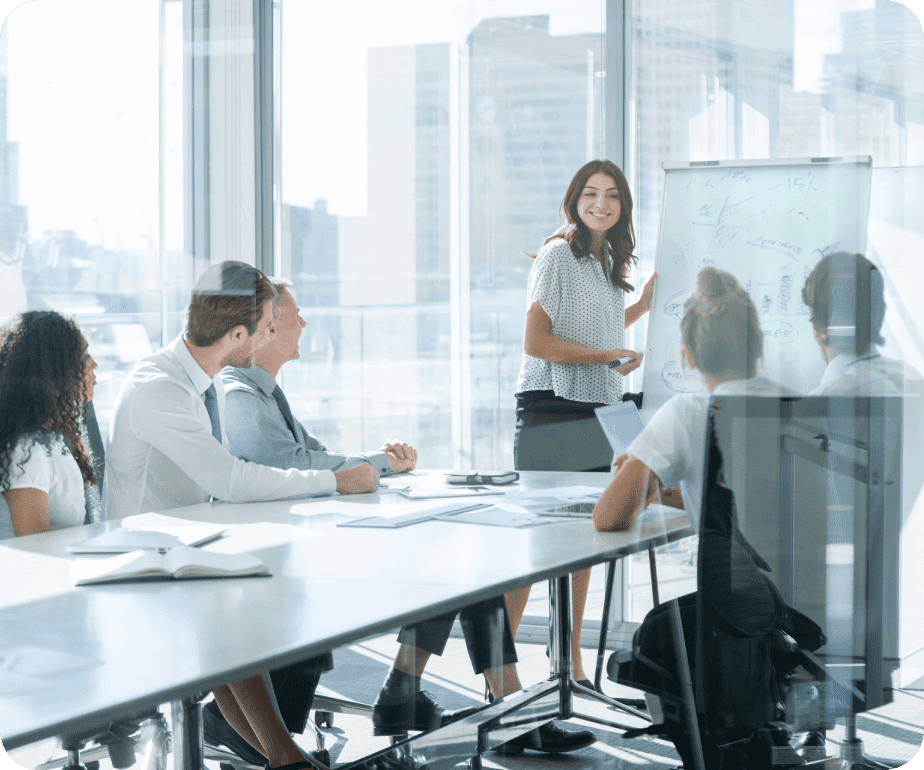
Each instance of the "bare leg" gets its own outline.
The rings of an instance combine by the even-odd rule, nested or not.
[[[572,664],[573,678],[578,679],[585,678],[583,670],[580,648],[581,629],[586,601],[589,588],[590,569],[572,573]],[[531,585],[506,593],[505,598],[512,633],[515,639],[519,624],[522,618],[530,593]]]
[[[393,664],[393,668],[411,676],[420,677],[424,671],[431,653],[407,644],[402,643],[397,654]]]
[[[575,680],[586,678],[583,671],[580,645],[582,625],[591,572],[590,568],[572,573],[571,577],[572,581],[572,675]]]
[[[500,697],[522,689],[515,664],[508,664],[501,667],[487,669],[483,672],[492,693],[495,697]]]
[[[306,760],[306,756],[291,737],[282,720],[273,693],[262,676],[256,676],[228,685],[228,687],[262,747],[261,751],[266,757],[271,768]]]
[[[529,585],[522,588],[511,591],[505,594],[505,601],[510,622],[512,634],[515,640],[518,627],[524,613],[531,589]]]
[[[252,747],[266,757],[266,751],[251,727],[250,723],[242,711],[233,693],[228,686],[213,689],[213,694],[218,707],[230,726]]]

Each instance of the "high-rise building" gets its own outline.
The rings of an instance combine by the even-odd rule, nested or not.
[[[472,32],[467,40],[469,53],[469,163],[470,211],[477,212],[470,225],[470,253],[473,290],[513,288],[522,296],[530,263],[525,253],[534,253],[562,222],[558,212],[568,184],[580,165],[601,155],[600,114],[602,81],[601,42],[600,34],[550,35],[548,15],[485,19]]]
[[[25,308],[26,296],[21,271],[21,266],[27,254],[28,224],[26,207],[19,205],[19,161],[18,144],[8,140],[8,50],[9,28],[0,37],[0,315],[4,316]]]
[[[340,301],[340,274],[338,217],[329,213],[326,199],[317,199],[313,208],[283,204],[283,263],[289,265],[289,274],[300,302],[307,307],[336,307]]]
[[[769,13],[758,7],[731,1],[695,0],[678,3],[674,0],[644,0],[640,5],[635,42],[636,74],[636,125],[628,127],[640,137],[636,187],[638,192],[636,226],[641,257],[651,259],[657,246],[664,162],[780,157],[781,94],[793,87],[794,19],[791,0],[785,0]]]
[[[878,0],[871,8],[841,12],[841,51],[825,56],[824,69],[827,92],[827,110],[838,113],[839,119],[831,128],[840,154],[871,154],[875,166],[908,166],[924,164],[924,64],[921,59],[920,22],[906,6],[889,0]]]

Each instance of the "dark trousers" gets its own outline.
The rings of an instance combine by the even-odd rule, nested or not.
[[[401,629],[397,641],[436,655],[442,655],[454,621],[458,614],[473,668],[476,674],[481,674],[487,669],[518,662],[503,595],[468,606],[459,612],[453,612]]]
[[[270,672],[272,685],[284,723],[289,732],[302,733],[306,727],[313,701],[314,696],[321,674],[333,668],[333,659],[330,652],[317,657]]]

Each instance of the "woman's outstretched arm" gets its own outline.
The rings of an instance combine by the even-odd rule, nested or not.
[[[552,324],[549,316],[537,299],[528,310],[524,339],[524,349],[527,355],[556,363],[579,364],[607,364],[616,358],[635,357],[640,361],[641,355],[629,349],[600,350],[568,342],[552,335],[551,330]]]
[[[613,463],[618,470],[599,499],[593,511],[593,520],[595,528],[600,531],[618,531],[628,529],[636,517],[659,491],[662,486],[659,477],[637,458],[623,454]]]

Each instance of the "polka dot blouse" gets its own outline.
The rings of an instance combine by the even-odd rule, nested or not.
[[[623,348],[625,315],[624,292],[609,282],[599,261],[592,257],[576,258],[565,240],[555,239],[544,246],[539,252],[530,271],[527,287],[527,311],[537,300],[551,320],[551,334],[565,341],[600,350]],[[612,404],[620,401],[623,389],[622,376],[604,364],[566,364],[549,362],[524,353],[516,388],[518,392],[537,390],[552,390],[558,396],[574,401]]]

